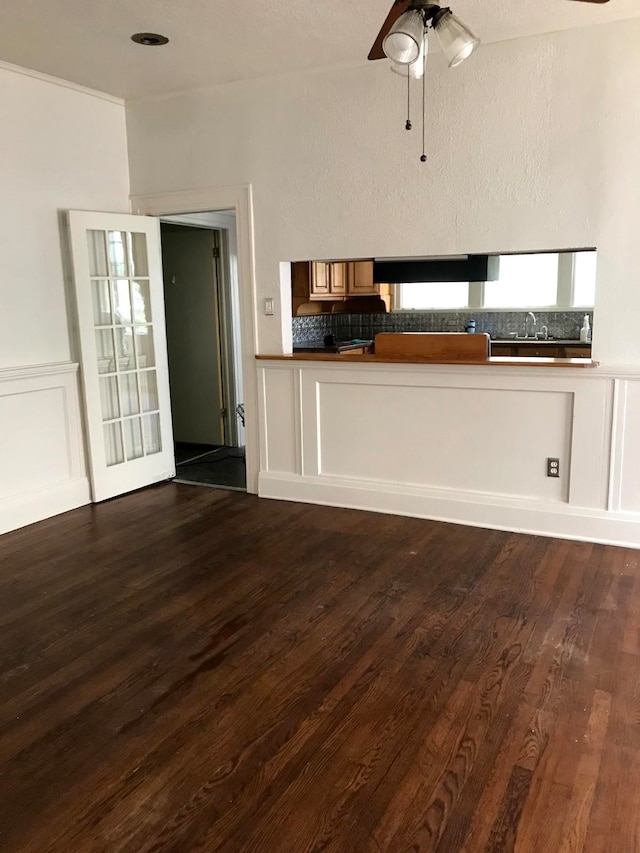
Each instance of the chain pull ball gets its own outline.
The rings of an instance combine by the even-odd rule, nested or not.
[[[412,129],[412,123],[410,119],[410,69],[407,65],[407,118],[405,128],[408,131]]]

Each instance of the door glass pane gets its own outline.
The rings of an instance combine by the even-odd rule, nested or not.
[[[123,371],[135,369],[135,363],[133,347],[133,328],[130,326],[126,327],[120,327],[115,329],[116,343],[116,350],[118,358],[118,370]]]
[[[87,230],[88,251],[90,276],[108,276],[105,231]]]
[[[155,370],[147,370],[139,373],[140,389],[140,396],[143,411],[151,411],[158,410],[159,406],[157,384],[157,379]]]
[[[160,429],[160,421],[158,413],[150,415],[146,415],[143,419],[144,425],[144,432],[146,455],[150,455],[161,451],[162,447]]]
[[[120,416],[118,397],[118,389],[116,376],[102,376],[100,379],[100,392],[102,408],[103,421],[112,420]]]
[[[129,234],[129,264],[131,276],[148,276],[148,262],[147,255],[146,234],[134,232]]]
[[[138,367],[142,368],[155,366],[155,359],[152,330],[152,326],[136,326],[135,331],[136,351],[138,359]]]
[[[106,464],[110,466],[124,462],[123,446],[122,439],[120,421],[104,424],[104,437]]]
[[[123,421],[123,425],[125,438],[126,456],[127,460],[138,458],[143,456],[142,438],[141,422],[140,418],[132,418]]]
[[[122,411],[124,416],[134,415],[139,413],[138,391],[137,389],[136,372],[121,375],[120,380]]]
[[[94,318],[94,325],[99,326],[111,324],[111,303],[109,289],[109,280],[93,280],[91,283],[93,300]]]
[[[132,281],[132,295],[134,318],[134,323],[149,323],[152,319],[151,311],[150,288],[149,281],[144,280],[142,281]]]
[[[110,275],[113,277],[128,276],[127,265],[126,232],[116,231],[108,231],[108,251]]]
[[[129,281],[126,279],[119,279],[113,282],[113,290],[114,320],[115,324],[129,324],[132,322],[131,311],[131,305],[129,289]]]
[[[114,348],[113,333],[111,329],[104,329],[95,331],[96,341],[96,347],[99,373],[111,373],[115,372],[115,355]]]

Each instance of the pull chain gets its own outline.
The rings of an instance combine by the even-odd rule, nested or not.
[[[407,118],[405,126],[405,130],[412,130],[412,123],[410,119],[410,67],[411,66],[407,65]]]
[[[426,121],[425,117],[426,109],[426,62],[427,54],[426,43],[428,35],[426,26],[425,25],[424,34],[423,64],[422,95],[422,154],[419,160],[423,163],[427,161],[426,150]]]

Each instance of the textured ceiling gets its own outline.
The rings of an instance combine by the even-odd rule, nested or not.
[[[129,0],[5,0],[2,11],[0,33],[0,59],[126,98],[138,98],[191,88],[300,70],[364,61],[392,0],[323,0],[317,3],[301,0]],[[452,8],[486,42],[640,16],[640,0],[615,0],[603,5],[556,0],[456,0]],[[131,42],[130,35],[139,31],[160,32],[172,39],[167,47],[142,47]]]

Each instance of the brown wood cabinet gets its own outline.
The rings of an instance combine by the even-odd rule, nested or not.
[[[327,312],[330,312],[332,303],[339,302],[359,296],[381,296],[390,311],[390,285],[376,285],[373,280],[373,260],[362,261],[310,262],[292,262],[292,307],[294,317],[300,305],[306,302],[327,302]]]
[[[591,347],[587,345],[559,344],[542,344],[518,342],[510,343],[491,343],[491,355],[524,358],[591,358]]]
[[[351,296],[364,295],[379,295],[380,289],[378,285],[374,284],[373,267],[373,261],[364,260],[366,261],[355,261],[347,263],[347,295]]]
[[[308,276],[309,274],[309,297],[311,300],[316,299],[327,299],[330,295],[330,278],[329,263],[314,262],[309,265]]]
[[[323,300],[344,299],[347,292],[347,263],[341,262],[328,263],[324,262],[310,262],[309,267],[309,300]]]

